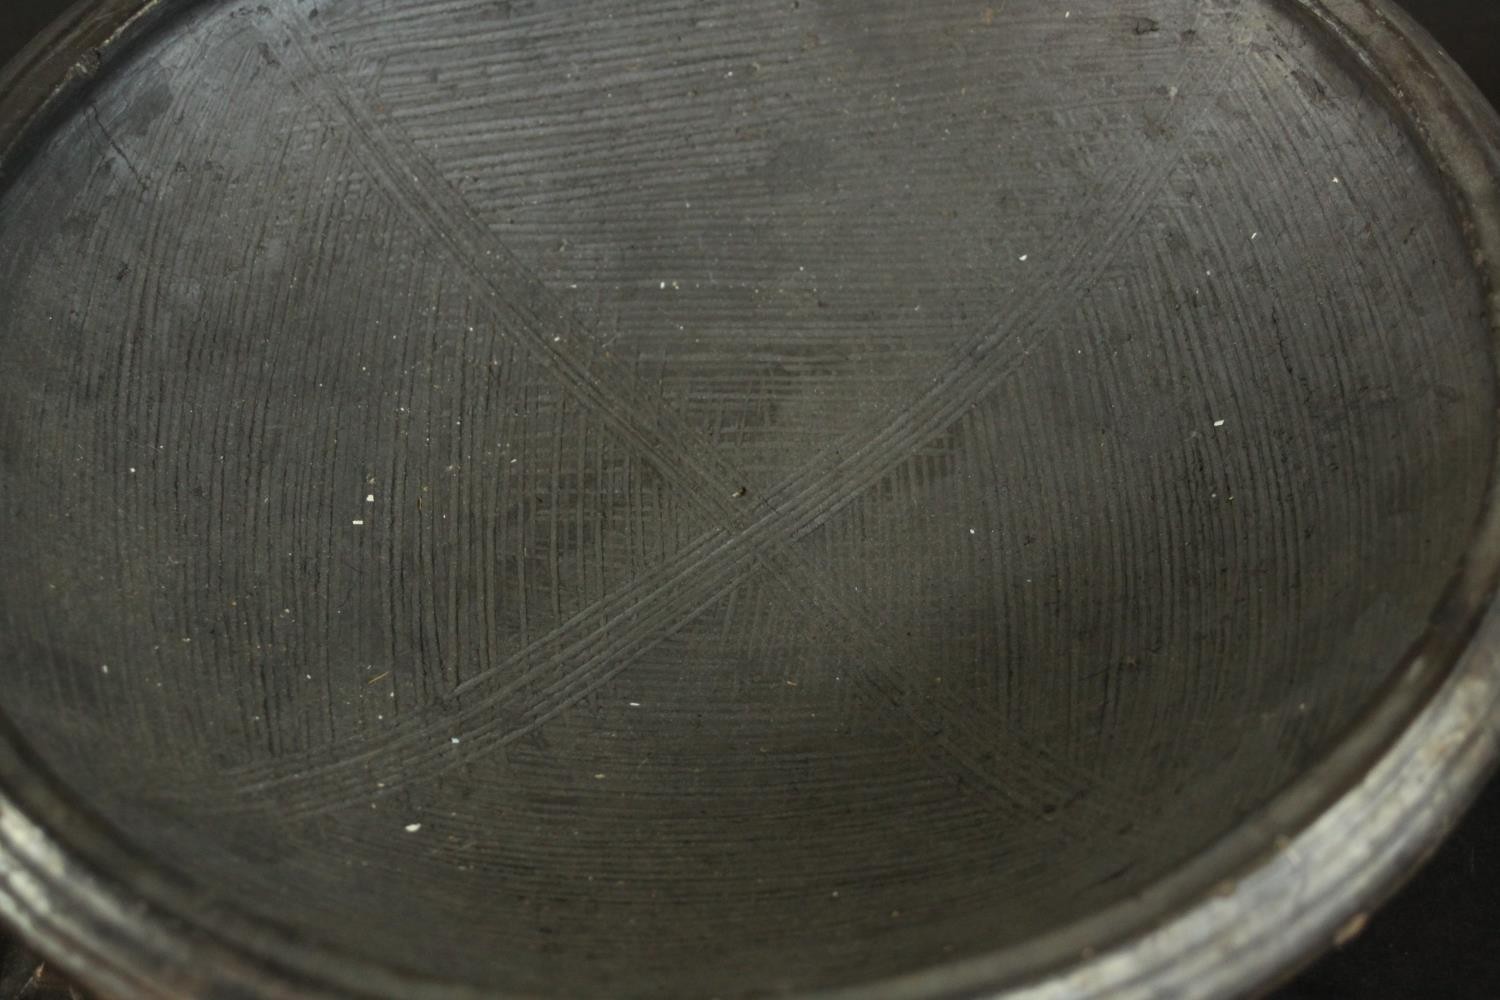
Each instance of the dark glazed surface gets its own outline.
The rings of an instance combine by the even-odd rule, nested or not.
[[[442,979],[517,990],[733,993],[850,984],[1012,944],[1126,897],[1220,837],[1346,732],[1424,627],[1468,540],[1491,468],[1494,396],[1478,287],[1444,198],[1397,122],[1277,4],[1079,4],[504,4],[401,2],[203,6],[142,47],[81,104],[0,199],[0,346],[0,646],[6,715],[59,775],[146,852],[205,888],[204,905],[257,914],[346,953]]]

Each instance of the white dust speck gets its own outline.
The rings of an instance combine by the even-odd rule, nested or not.
[[[606,778],[606,773],[597,773],[592,776],[597,780]]]
[[[1213,426],[1216,428],[1224,427],[1227,422],[1227,419],[1219,419],[1214,421]]]
[[[361,519],[355,519],[351,522],[353,526],[362,526],[366,523]]]
[[[422,823],[412,823],[406,825],[404,829],[409,833],[417,833],[422,827]]]
[[[375,503],[375,494],[368,494],[365,499],[367,503]]]
[[[455,736],[456,737],[451,737],[450,742],[455,745],[460,744],[460,738]]]
[[[641,707],[641,703],[632,701],[628,703],[629,706],[635,708]]]
[[[132,475],[137,473],[137,467],[130,467],[128,471]]]
[[[661,290],[665,290],[668,284],[664,281],[661,281],[659,286]]]
[[[977,535],[977,530],[971,527],[969,531],[970,536]]]
[[[1169,99],[1174,99],[1178,96],[1179,90],[1176,84],[1169,86],[1168,91]]]
[[[103,664],[105,665],[101,665],[101,670],[103,674],[107,675],[109,672],[109,668],[107,664]]]
[[[1250,239],[1253,241],[1259,238],[1260,232],[1256,231],[1251,234]]]
[[[1064,16],[1065,20],[1071,17],[1071,11],[1069,10],[1070,11],[1065,11]]]
[[[1019,262],[1024,262],[1028,260],[1030,254],[1021,254],[1018,258]]]
[[[1341,180],[1337,175],[1331,178],[1333,184],[1340,184]]]

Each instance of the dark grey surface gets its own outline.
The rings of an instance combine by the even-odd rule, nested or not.
[[[1453,228],[1400,132],[1289,24],[1251,7],[1224,24],[1184,3],[1065,25],[943,6],[916,23],[767,10],[765,23],[693,24],[723,49],[698,49],[625,16],[517,58],[520,79],[490,80],[491,46],[552,35],[515,15],[480,34],[421,20],[388,52],[325,4],[319,44],[287,51],[276,16],[205,17],[96,96],[0,210],[10,256],[4,291],[32,365],[8,371],[9,547],[23,571],[5,593],[14,642],[55,669],[15,679],[20,725],[115,821],[242,906],[296,926],[361,899],[378,920],[316,929],[349,949],[483,979],[498,956],[519,985],[643,977],[695,988],[745,984],[770,962],[789,985],[960,954],[1117,899],[1226,829],[1337,736],[1421,626],[1472,519],[1492,431],[1478,336],[1454,343],[1466,292]],[[737,582],[747,560],[679,603],[698,618],[559,718],[492,753],[494,712],[527,728],[513,691],[471,680],[497,657],[469,636],[517,645],[571,620],[558,646],[531,644],[548,670],[572,669],[567,642],[612,582],[687,562],[694,538],[777,539],[775,516],[793,529],[759,569],[778,583]],[[823,523],[776,483],[806,461],[810,486],[869,469],[875,488]],[[1071,102],[1049,76],[1019,115],[1041,39],[1077,63]],[[979,405],[925,392],[925,370],[948,360]],[[975,352],[997,317],[1020,328],[1016,363]],[[463,924],[471,948],[382,932]],[[858,444],[889,418],[915,457]],[[536,268],[554,292],[533,289],[494,236]],[[429,702],[395,739],[376,725]],[[439,176],[477,208],[431,196]],[[547,95],[539,109],[511,111],[512,93]],[[931,400],[926,424],[908,419],[905,398]],[[587,114],[601,85],[623,110]],[[958,139],[932,107],[969,116]],[[1006,305],[1039,301],[1030,330]],[[477,706],[440,693],[468,681]],[[996,172],[1032,185],[993,191]],[[80,364],[102,380],[72,389]],[[368,769],[366,752],[404,754]]]
[[[1275,994],[1276,1000],[1399,1000],[1419,996],[1463,1000],[1492,1000],[1500,991],[1500,890],[1500,785],[1493,781],[1446,844],[1401,893],[1373,916],[1367,929],[1351,942],[1335,950]],[[1500,6],[1487,0],[1411,0],[1402,4],[1443,45],[1493,103],[1500,104],[1500,62],[1493,55],[1500,47]]]

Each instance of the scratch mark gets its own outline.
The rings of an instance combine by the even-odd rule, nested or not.
[[[484,293],[481,302],[585,405],[596,412],[690,501],[726,527],[710,531],[680,553],[569,620],[604,622],[580,638],[569,623],[452,690],[437,706],[376,745],[364,741],[351,756],[324,747],[321,762],[287,777],[284,758],[237,772],[259,790],[294,783],[318,809],[330,806],[320,782],[362,785],[366,767],[390,766],[389,785],[426,777],[423,759],[397,752],[429,740],[437,729],[464,731],[466,754],[446,754],[437,767],[512,739],[553,717],[628,666],[631,660],[734,588],[751,561],[837,630],[879,629],[879,615],[808,570],[806,557],[790,545],[818,528],[941,431],[1023,362],[1031,344],[1046,331],[1049,314],[1096,278],[1184,152],[1182,143],[1164,144],[1145,163],[1116,168],[1101,186],[1106,202],[1083,206],[1078,226],[1059,228],[1064,248],[1045,254],[1059,265],[1007,314],[983,328],[933,373],[919,397],[890,404],[882,427],[861,442],[839,441],[754,505],[734,504],[742,480],[720,465],[719,453],[607,358],[575,356],[591,342],[578,320],[502,246],[424,157],[345,90],[335,71],[323,65],[294,24],[289,29],[308,95],[349,128],[400,207],[447,251]],[[913,725],[926,744],[943,752],[1003,796],[1015,793],[996,783],[988,763],[1008,742],[996,726],[921,718],[906,702],[899,664],[873,661],[851,676],[869,700]],[[1043,771],[1076,775],[1076,768],[1029,746],[1043,757]],[[515,695],[530,692],[519,711],[499,709]],[[546,645],[566,641],[563,652],[535,661]],[[1190,63],[1195,94],[1207,58]],[[1185,100],[1174,106],[1200,113],[1210,102]],[[506,674],[518,668],[521,676],[485,693]],[[1206,71],[1223,75],[1230,60],[1219,59]],[[474,700],[455,712],[455,699],[470,695]]]
[[[150,191],[150,186],[135,166],[129,157],[102,122],[97,107],[91,104],[89,108],[93,120],[100,133],[143,190]]]

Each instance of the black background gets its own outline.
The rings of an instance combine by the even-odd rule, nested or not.
[[[1488,787],[1466,819],[1431,861],[1373,920],[1360,939],[1324,957],[1272,995],[1274,1000],[1399,1000],[1422,997],[1434,1000],[1497,1000],[1500,996],[1500,780]],[[1500,106],[1500,0],[1402,0],[1409,11],[1432,32],[1495,103]],[[67,4],[66,0],[0,0],[0,62],[6,59]],[[0,989],[7,989],[3,1000],[16,996],[16,987],[0,974]],[[2,972],[20,957],[13,953],[0,962]]]

